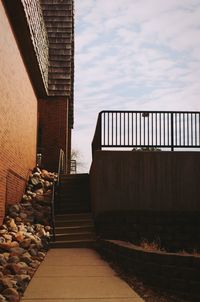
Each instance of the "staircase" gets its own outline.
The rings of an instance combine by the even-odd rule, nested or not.
[[[55,231],[56,237],[55,241],[51,242],[51,248],[78,247],[92,247],[95,242],[95,231],[94,224],[92,216],[90,209],[90,201],[89,178],[89,174],[73,174],[71,175],[62,175],[60,179],[60,183],[59,198],[56,202],[55,215]]]
[[[89,179],[89,175],[87,174],[70,174],[68,175],[61,175],[60,180],[60,185],[59,200],[57,204],[56,211],[57,214],[68,213],[85,213],[90,212],[90,196]]]

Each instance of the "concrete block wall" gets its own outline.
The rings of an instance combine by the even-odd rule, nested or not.
[[[200,301],[200,273],[199,269],[200,263],[200,256],[164,253],[157,251],[148,251],[123,242],[102,240],[98,244],[98,251],[107,259],[121,267],[131,275],[136,276],[142,280],[145,283],[157,289],[159,288],[163,290],[178,294],[185,301]]]
[[[30,170],[35,164],[36,154],[37,120],[37,100],[18,47],[12,30],[4,8],[1,1],[0,6],[0,52],[1,56],[0,65],[0,136],[0,224],[4,216],[5,202],[9,202],[19,201],[23,192],[25,181]]]

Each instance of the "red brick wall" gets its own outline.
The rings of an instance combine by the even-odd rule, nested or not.
[[[41,142],[40,146],[42,154],[42,165],[46,168],[51,171],[57,171],[58,165],[59,152],[62,147],[67,157],[68,143],[67,133],[69,131],[68,126],[68,100],[65,98],[54,97],[49,100],[39,100],[39,108],[38,112],[39,122],[39,126],[41,130]]]
[[[0,62],[0,223],[2,222],[5,206],[5,202],[11,203],[19,201],[23,192],[25,180],[30,169],[35,165],[36,143],[37,121],[37,101],[18,48],[6,14],[1,2],[0,3]]]

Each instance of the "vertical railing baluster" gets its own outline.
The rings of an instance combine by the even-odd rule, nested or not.
[[[150,144],[150,137],[149,139],[150,133],[150,122],[149,117],[150,117],[148,112],[148,148]]]
[[[113,111],[111,114],[111,142],[113,146]]]
[[[181,120],[181,115],[179,112],[179,143],[181,147],[182,145],[182,133]]]
[[[129,145],[129,135],[130,131],[129,126],[129,111],[128,114],[128,147]]]
[[[156,148],[157,146],[157,113],[155,113],[156,123]]]
[[[199,137],[198,135],[199,139],[198,144],[200,147],[200,113],[198,114],[199,118]]]
[[[195,145],[197,145],[197,117],[195,113]]]
[[[140,133],[139,131],[140,135],[140,146],[141,144],[141,139],[142,133],[141,120],[141,111],[139,115],[140,123]]]
[[[162,118],[161,120],[162,116],[162,113],[160,113],[160,128],[159,126],[160,130],[160,146],[162,143]]]
[[[138,140],[137,137],[138,139],[137,135],[138,129],[137,131],[138,125],[138,120],[137,122],[138,117],[137,116],[138,114],[136,112],[136,147],[137,145]]]
[[[110,143],[110,114],[108,111],[108,147]]]
[[[103,139],[103,143],[105,146],[105,135],[106,137],[105,128],[106,128],[105,123],[105,113],[103,113],[104,124],[103,129],[104,127],[103,131],[104,129]]]
[[[117,113],[116,111],[115,116],[116,130],[116,134],[115,132],[116,136],[116,146],[118,146],[118,128],[117,117]]]
[[[170,128],[170,113],[168,113],[168,146],[172,145],[171,144],[170,137],[170,133],[171,129]]]
[[[152,118],[152,127],[151,131],[152,137],[152,146],[154,146],[154,134],[153,129],[154,129],[153,125],[154,123],[153,124],[154,120],[154,113],[151,114]]]
[[[121,112],[119,113],[120,121],[119,119],[120,125],[120,147],[121,145]]]
[[[132,117],[132,147],[134,145],[133,141],[134,137],[134,124],[133,119],[134,115],[133,111],[131,115]]]
[[[146,140],[145,133],[146,128],[145,130],[146,118],[144,114],[143,115],[143,129],[144,127],[143,132],[144,135],[143,140],[143,145],[145,145],[145,138]]]
[[[174,151],[174,115],[175,114],[171,113],[171,151]]]
[[[163,113],[163,143],[165,146],[165,113]]]
[[[191,144],[193,147],[193,117],[191,112]]]
[[[99,142],[100,146],[99,147],[101,151],[102,147],[102,113],[100,113],[100,117],[99,115],[100,119],[99,123],[100,123],[99,130],[100,134],[99,132]]]
[[[183,146],[185,146],[185,115],[183,112]]]
[[[124,147],[126,144],[125,140],[126,130],[126,114],[124,111]]]
[[[177,115],[178,114],[174,113],[174,123],[175,121],[174,126],[174,142],[177,147],[178,142],[177,144],[178,137],[177,132],[178,134],[177,125],[178,125],[177,120]]]
[[[187,112],[187,145],[188,147],[190,143],[189,136],[189,115]]]

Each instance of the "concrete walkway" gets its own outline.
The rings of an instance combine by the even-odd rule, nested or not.
[[[144,302],[124,281],[119,278],[106,262],[102,260],[98,254],[94,250],[81,248],[79,249],[73,248],[71,249],[53,249],[49,251],[45,259],[37,271],[26,290],[23,299],[20,301],[27,302],[49,302],[53,301],[58,302],[120,302]]]

